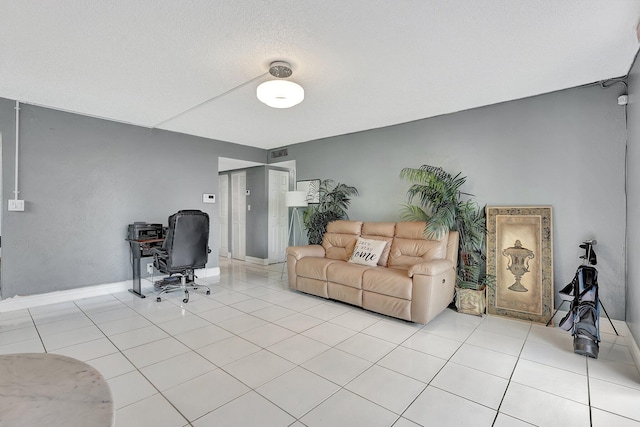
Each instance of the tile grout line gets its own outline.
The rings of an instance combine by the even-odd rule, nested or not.
[[[32,313],[31,314],[31,309],[28,309],[29,315],[30,317],[39,339],[41,344],[44,351],[47,352],[46,345],[45,347],[44,341],[39,330]]]
[[[372,364],[354,377],[349,380],[343,385],[337,384],[321,375],[309,370],[310,369],[301,365],[327,352],[333,349],[343,352],[344,351],[336,347],[350,338],[347,338],[333,345],[329,345],[327,349],[316,355],[300,363],[293,362],[294,366],[290,369],[269,380],[271,381],[289,372],[294,369],[299,368],[318,376],[323,379],[337,385],[338,387],[336,391],[314,406],[308,411],[300,417],[296,417],[267,398],[255,390],[268,382],[268,381],[254,388],[246,384],[226,371],[224,368],[216,365],[210,361],[212,365],[229,375],[236,380],[248,387],[249,390],[241,395],[221,405],[217,408],[213,409],[206,414],[208,414],[244,396],[253,391],[285,413],[290,415],[297,420],[292,423],[301,422],[300,419],[342,390],[346,392],[352,393],[373,404],[397,415],[394,411],[390,410],[383,406],[347,389],[346,386],[369,370],[375,365],[384,369],[389,369],[393,372],[402,376],[419,381],[417,379],[410,376],[378,364],[383,359],[391,353],[401,347],[406,348],[402,346],[404,343],[419,332],[424,330],[424,326],[417,329],[400,343],[395,343],[368,333],[362,331],[373,325],[370,325],[366,328],[355,331],[350,328],[346,328],[356,332],[351,336],[356,336],[360,334],[387,342],[393,344],[393,347],[380,357],[374,362],[368,362]],[[471,336],[474,332],[479,330],[488,317],[485,317],[480,323],[476,324],[471,333],[459,345],[455,351],[446,360],[444,364],[433,376],[418,395],[409,403],[392,424],[396,424],[407,410],[414,404],[416,400],[431,384],[434,379],[440,374],[442,370],[447,364],[452,363],[451,360],[464,344],[473,345],[468,342]],[[95,322],[91,316],[87,315],[87,311],[74,302],[74,305],[78,307],[83,314],[88,317],[92,324],[99,329],[104,336],[118,351],[110,354],[120,353],[132,366],[136,370],[151,384],[154,388],[183,418],[187,420],[189,426],[193,423],[187,419],[164,395],[141,371],[136,365],[132,363],[130,359],[124,355],[123,351],[118,348],[104,332],[100,326]],[[513,369],[510,374],[506,387],[499,404],[492,425],[496,423],[499,415],[501,406],[504,402],[508,388],[513,384],[517,384],[513,380],[514,374],[521,359],[523,351],[528,339],[531,338],[533,331],[532,325],[530,324],[522,345],[516,358],[517,359]],[[244,293],[250,290],[260,288],[262,285],[251,286],[240,290],[233,289],[233,280],[237,280],[250,285],[251,284],[250,279],[232,279],[231,282],[224,285],[220,285],[220,288],[232,292],[236,292],[245,295],[249,298],[251,298],[269,303],[273,307],[279,307],[287,309],[286,302],[274,303],[257,296],[254,296],[249,293]],[[159,324],[154,321],[152,321],[143,313],[138,311],[133,306],[128,304],[114,295],[114,299],[120,301],[130,309],[136,312],[136,314],[149,321],[158,328],[174,339],[179,341],[174,334],[170,333],[161,326],[162,323],[171,323],[173,320],[168,320]],[[345,312],[329,319],[312,317],[322,322],[319,324],[300,332],[293,331],[295,336],[299,335],[317,342],[327,345],[327,344],[315,338],[309,336],[303,335],[304,332],[319,326],[329,324],[335,324],[331,322],[331,320],[349,312]],[[591,389],[590,388],[590,373],[588,361],[585,361],[587,370],[588,403],[590,419],[590,423],[592,423]],[[265,325],[274,325],[279,326],[273,321],[260,318],[252,314],[254,312],[239,310],[245,315],[251,316],[266,322]],[[30,309],[29,313],[32,323],[33,323],[41,343],[41,344],[47,353],[39,328],[36,324]],[[314,308],[322,304],[323,303],[319,303],[299,311],[297,307],[291,316],[301,314],[305,314],[305,312]],[[191,312],[187,307],[186,309],[192,315],[194,315],[203,319],[210,325],[218,326],[217,324],[206,319],[200,316],[201,312]],[[232,334],[232,336],[249,342],[254,345],[256,344],[240,336],[238,333],[222,328]],[[261,350],[265,350],[270,353],[291,363],[291,361],[279,355],[274,353],[261,345],[257,345]],[[192,352],[204,358],[196,349],[186,346],[189,349],[188,352]],[[470,401],[482,406],[486,406],[460,395],[459,397]],[[452,393],[435,386],[432,387],[457,396],[455,393]],[[366,360],[361,358],[361,357],[348,352],[345,352],[348,354],[359,359]],[[222,303],[224,308],[225,307],[235,308],[230,304]],[[279,292],[278,288],[269,286],[269,288],[275,292]],[[386,318],[378,318],[374,325],[382,320],[386,320]],[[168,301],[175,306],[184,308],[172,301]],[[618,384],[607,379],[603,381],[618,385]],[[142,399],[125,406],[126,407],[137,403],[144,399]],[[429,354],[418,350],[408,349],[424,354]],[[543,362],[543,365],[552,367],[558,369],[562,369],[554,366],[545,364]],[[258,328],[252,328],[247,331],[239,332],[242,333],[247,332]],[[259,280],[269,280],[271,279],[262,277]],[[194,329],[204,328],[208,326],[203,326]],[[235,363],[235,358],[233,362],[229,362],[228,364]],[[622,415],[614,413],[617,417]],[[243,357],[249,357],[252,353]],[[237,304],[240,302],[230,303],[233,304]],[[301,305],[296,304],[296,307],[300,306]],[[94,340],[90,340],[85,342],[90,342]],[[159,341],[157,339],[151,342]],[[269,285],[262,284],[266,287]],[[161,361],[153,363],[161,363]],[[193,329],[189,329],[190,332]],[[178,357],[179,355],[173,356]],[[103,311],[107,312],[108,310]]]
[[[497,421],[498,417],[501,412],[500,411],[508,390],[511,385],[513,376],[520,362],[520,358],[522,354],[524,348],[531,333],[531,325],[530,323],[528,328],[527,333],[523,341],[522,345],[518,354],[516,362],[511,373],[509,377],[508,382],[501,399],[496,410],[496,415],[492,424],[493,427]],[[528,421],[523,420],[518,419],[520,418],[512,417],[521,421],[526,422]],[[507,414],[505,414],[505,415],[512,416]]]
[[[462,396],[459,396],[446,390],[444,390],[431,384],[432,382],[438,375],[447,365],[451,360],[455,354],[459,351],[463,344],[465,344],[467,340],[477,329],[485,320],[487,316],[481,316],[482,320],[474,327],[472,331],[460,344],[457,348],[449,357],[442,366],[433,376],[422,391],[418,394],[404,410],[400,416],[402,418],[406,412],[426,390],[430,386],[438,389],[445,392],[464,399],[470,400]],[[417,422],[408,418],[407,419],[417,424]],[[420,330],[424,329],[425,324]],[[427,330],[423,332],[428,333]],[[445,308],[446,311],[449,308]],[[478,402],[473,402],[478,404]]]
[[[593,418],[591,400],[591,383],[589,373],[589,365],[587,356],[583,356],[585,357],[585,361],[587,377],[587,391],[588,401],[589,419],[590,427],[594,426],[593,425]]]
[[[211,410],[197,418],[192,421],[197,421],[197,420],[218,409],[244,396],[252,391],[256,393],[265,399],[291,416],[295,419],[294,423],[299,420],[299,418],[285,410],[286,409],[282,408],[274,402],[273,402],[266,397],[259,393],[256,389],[245,383],[240,379],[235,377],[231,373],[223,368],[227,365],[220,366],[219,366],[215,364],[209,360],[209,361],[215,368],[220,370],[224,372],[247,387],[249,390],[241,395],[227,402],[226,402],[218,407]],[[127,358],[128,361],[139,371],[142,376],[158,390],[158,393],[162,395],[164,399],[168,401],[178,412],[181,415],[189,422],[189,425],[191,425],[191,421],[183,414],[179,411],[177,407],[163,394],[163,392],[158,389],[157,388],[140,370],[132,361]],[[299,367],[306,370],[306,368],[305,368],[300,365],[296,364],[293,368],[269,380],[271,381],[289,372],[297,367]],[[221,327],[224,330],[232,334],[236,337],[255,345],[255,344],[238,335],[238,334],[232,331],[227,330]],[[146,319],[150,321],[156,326],[161,329],[174,339],[177,339],[174,335],[163,329],[157,324],[151,320],[145,317]],[[282,358],[282,356],[276,354],[264,347],[260,348],[280,358]],[[192,351],[207,360],[208,360],[206,357],[199,353],[197,349],[194,349],[188,348]],[[218,326],[214,324],[216,323],[210,322],[210,321],[199,316],[197,317],[199,317],[206,321],[211,325]],[[327,397],[325,400],[329,398],[339,391],[341,389],[337,389],[336,392]],[[248,357],[256,353],[254,352],[238,360],[240,360],[246,357]],[[227,304],[222,303],[224,307],[229,307],[234,308]],[[315,408],[315,406],[306,412],[303,416]],[[294,331],[291,332],[293,332],[297,335],[301,335],[301,333],[298,333]],[[118,349],[123,355],[126,358],[125,354],[119,349]],[[140,402],[138,401],[132,403],[128,405],[127,406]],[[191,311],[192,314],[197,316],[199,314],[192,312]],[[250,316],[250,313],[243,312],[243,314],[249,314]],[[167,301],[170,302],[175,304],[172,300]],[[334,347],[330,347],[329,349],[325,350],[325,352],[332,348]],[[283,358],[283,360],[287,360],[288,362],[292,362],[288,360],[284,358]],[[323,400],[322,402],[318,403],[318,405],[325,401]],[[323,323],[327,323],[327,321],[323,321]],[[139,314],[144,317],[141,313],[137,313]],[[231,362],[227,364],[228,365],[234,362]],[[117,348],[118,348],[115,344],[113,345]],[[312,372],[312,374],[316,375],[318,374],[316,374]],[[172,320],[170,320],[166,322],[170,322]],[[178,384],[173,387],[180,385]],[[313,338],[307,337],[308,338],[312,339]],[[296,313],[300,313],[302,312],[298,312]],[[269,322],[267,323],[271,323],[273,322]],[[162,362],[158,362],[156,363],[160,363]],[[259,385],[262,386],[263,384]],[[190,380],[185,381],[186,382]],[[209,297],[204,297],[207,298]],[[195,328],[198,329],[200,328]],[[252,328],[255,329],[257,328]],[[140,399],[143,400],[145,399]]]
[[[160,391],[156,385],[147,378],[137,365],[133,363],[133,362],[104,332],[84,310],[74,302],[74,303],[89,319],[101,332],[105,337],[118,351],[135,369],[157,392],[159,394],[179,413],[190,426],[191,424],[187,417]],[[130,403],[120,408],[115,409],[115,398],[114,401],[114,424],[115,422],[117,411],[147,399],[153,396],[149,396]],[[114,299],[120,301],[119,299],[114,297]],[[120,375],[120,376],[128,374],[127,373]],[[151,322],[156,326],[155,322]]]

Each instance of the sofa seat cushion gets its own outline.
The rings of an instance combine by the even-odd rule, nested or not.
[[[376,267],[364,271],[362,287],[363,290],[407,300],[412,300],[412,287],[413,281],[408,275],[406,270],[401,270],[392,268]]]
[[[296,274],[302,277],[320,280],[327,281],[327,269],[331,264],[340,261],[325,258],[305,257],[296,262]]]
[[[345,262],[336,262],[329,265],[327,269],[327,281],[358,289],[362,289],[362,281],[363,273],[368,269],[373,267]]]

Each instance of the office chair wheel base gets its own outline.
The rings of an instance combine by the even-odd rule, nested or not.
[[[189,299],[188,298],[184,298],[183,301],[183,303],[188,303]]]
[[[157,302],[161,302],[161,297],[157,297],[156,300]]]
[[[207,290],[206,293],[206,295],[210,295],[211,294],[210,290]]]
[[[183,303],[188,303],[189,299],[189,292],[185,290],[184,296],[185,294],[185,296],[183,300]]]

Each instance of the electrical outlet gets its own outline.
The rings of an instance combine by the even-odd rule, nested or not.
[[[147,263],[147,273],[149,274],[153,274],[153,264],[151,263]]]
[[[10,199],[8,202],[8,210],[11,211],[24,211],[24,200],[20,200]]]

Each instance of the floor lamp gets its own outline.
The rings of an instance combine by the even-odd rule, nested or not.
[[[287,208],[294,208],[291,214],[289,227],[287,237],[287,246],[290,242],[292,233],[293,233],[293,245],[296,246],[296,230],[294,224],[296,221],[298,226],[297,230],[300,236],[302,236],[303,231],[299,208],[308,206],[307,197],[307,192],[303,191],[287,191],[285,194],[285,204]],[[285,252],[285,262],[282,267],[281,278],[283,277],[284,269],[287,257]]]

